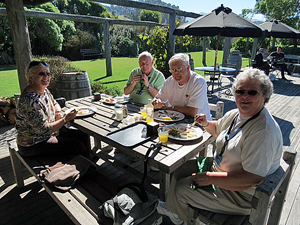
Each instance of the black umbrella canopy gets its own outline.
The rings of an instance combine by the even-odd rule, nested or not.
[[[229,8],[222,5],[217,8],[210,13],[203,16],[199,17],[192,21],[182,25],[175,29],[173,33],[175,35],[182,35],[205,36],[214,36],[218,35],[228,37],[258,37],[262,36],[262,29],[253,23],[243,18],[232,12],[233,11]]]
[[[297,30],[278,20],[274,19],[271,20],[266,22],[265,22],[259,25],[261,28],[267,30],[270,36],[277,38],[300,38],[300,31]]]

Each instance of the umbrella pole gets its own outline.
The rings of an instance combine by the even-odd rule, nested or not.
[[[214,70],[216,70],[216,66],[217,62],[218,51],[220,39],[220,33],[217,38],[217,43],[215,57]]]

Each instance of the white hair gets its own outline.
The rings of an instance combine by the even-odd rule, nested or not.
[[[182,62],[184,66],[188,66],[189,64],[189,55],[184,53],[179,53],[177,54],[172,56],[169,61],[169,67],[170,65],[173,61],[180,61]]]
[[[139,54],[138,59],[140,59],[142,57],[147,56],[145,57],[150,57],[152,62],[153,58],[151,54],[152,53],[150,53],[147,51],[143,51],[143,52]]]

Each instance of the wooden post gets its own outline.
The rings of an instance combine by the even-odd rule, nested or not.
[[[10,27],[13,42],[15,58],[17,67],[19,82],[21,92],[28,84],[28,83],[25,77],[25,72],[26,66],[31,60],[31,47],[27,24],[26,24],[23,0],[5,0],[7,15]]]
[[[174,12],[169,14],[169,52],[171,56],[172,54],[172,57],[175,53],[175,38],[176,38],[174,34],[173,36],[173,31],[175,30],[176,26],[176,15],[175,10]]]
[[[227,66],[227,61],[229,56],[231,45],[231,38],[229,37],[225,37],[225,41],[223,55],[222,66],[225,67]]]
[[[106,66],[106,70],[107,76],[112,76],[112,72],[111,55],[111,47],[109,39],[109,28],[110,26],[109,21],[105,21],[104,24],[104,34],[105,50]]]

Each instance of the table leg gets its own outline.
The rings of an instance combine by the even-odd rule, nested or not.
[[[170,174],[168,174],[164,172],[160,171],[159,175],[160,183],[159,195],[159,199],[163,201],[166,201],[167,193],[169,189],[170,183]]]

